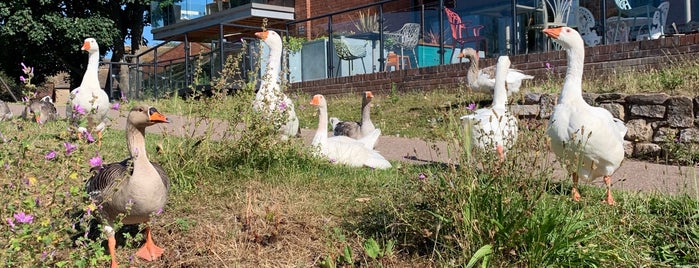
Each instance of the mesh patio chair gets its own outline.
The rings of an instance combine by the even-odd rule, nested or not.
[[[350,69],[349,71],[350,75],[353,68],[353,61],[357,59],[363,59],[367,55],[366,44],[358,45],[349,44],[343,35],[339,38],[333,38],[333,43],[334,47],[339,59],[347,61]],[[363,60],[361,60],[364,71],[366,74],[366,68]],[[337,77],[339,74],[340,68],[337,68],[336,75]]]
[[[402,60],[404,56],[404,49],[411,50],[414,58],[415,58],[416,66],[419,67],[419,64],[417,60],[417,56],[415,52],[415,48],[418,44],[420,31],[420,24],[416,23],[405,23],[399,31],[393,32],[388,32],[384,33],[385,36],[393,41],[396,46],[401,47],[400,56]]]

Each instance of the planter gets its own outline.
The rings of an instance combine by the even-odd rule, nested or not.
[[[419,67],[435,66],[440,64],[439,55],[438,53],[439,47],[438,45],[424,44],[419,44],[416,48],[416,52],[418,56]],[[445,65],[446,64],[450,63],[449,57],[452,52],[452,48],[445,46],[444,50],[445,50],[443,57]]]

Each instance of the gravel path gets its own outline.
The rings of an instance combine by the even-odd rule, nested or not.
[[[626,159],[613,176],[613,188],[631,191],[658,192],[673,194],[682,193],[689,193],[693,196],[699,196],[697,189],[697,171],[699,171],[696,167],[665,165],[630,159]],[[392,161],[401,161],[409,163],[448,163],[453,161],[448,158],[447,150],[449,146],[444,142],[429,142],[413,138],[403,138],[391,136],[381,136],[376,148],[383,156]],[[203,134],[209,122],[200,123],[196,128],[189,126],[197,124],[196,120],[179,116],[167,115],[171,119],[171,124],[160,124],[148,129],[152,133],[168,133],[174,135],[198,136]],[[111,124],[110,129],[123,129],[125,125],[125,117],[126,111],[110,111]],[[222,138],[229,126],[224,122],[214,121],[216,125],[212,138]],[[312,138],[315,133],[314,129],[302,129],[302,138],[306,144],[310,144]],[[564,170],[558,165],[554,165],[556,169],[553,176],[560,179],[565,178]],[[23,107],[19,105],[9,103],[16,117],[20,115]],[[65,107],[57,106],[58,114],[64,116]],[[603,187],[603,182],[599,178],[591,184]],[[549,154],[550,159],[554,159],[553,155]]]

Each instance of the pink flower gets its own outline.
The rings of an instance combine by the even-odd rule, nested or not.
[[[279,109],[280,111],[284,111],[285,110],[287,106],[286,102],[283,102],[279,103]]]
[[[31,224],[33,220],[33,216],[29,214],[25,214],[24,212],[18,212],[14,214],[14,218],[17,222]]]
[[[115,110],[119,110],[120,106],[120,103],[119,102],[115,102],[112,106],[111,109]]]
[[[421,180],[425,180],[427,177],[427,175],[423,173],[419,173],[418,178]]]
[[[46,160],[51,160],[55,158],[56,156],[56,151],[52,150],[46,154],[45,157]]]
[[[14,229],[15,225],[14,223],[14,219],[12,218],[6,218],[6,221],[9,226]]]
[[[86,110],[84,108],[77,104],[76,103],[73,107],[74,114],[76,114],[76,113],[81,115],[85,115],[86,114]]]
[[[22,83],[25,83],[26,82],[26,78],[24,76],[20,76],[20,78],[19,78]]]
[[[64,142],[65,151],[66,155],[70,155],[71,153],[77,149],[77,145],[73,144],[72,144],[69,142]]]
[[[472,103],[468,105],[467,108],[468,110],[472,110],[471,111],[476,109],[476,107],[477,107],[475,103]]]
[[[94,139],[90,132],[86,131],[84,131],[83,134],[85,135],[86,139],[89,142],[87,143],[92,143],[96,141]]]
[[[90,159],[89,162],[89,163],[91,167],[98,167],[102,165],[102,160],[98,153],[96,153],[96,156]]]

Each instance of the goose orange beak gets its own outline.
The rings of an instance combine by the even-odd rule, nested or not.
[[[81,49],[81,50],[85,50],[86,51],[90,49],[90,43],[87,41],[85,41]]]
[[[372,92],[370,91],[366,91],[366,97],[368,98],[372,98],[374,97]]]
[[[255,36],[262,40],[265,40],[266,39],[268,35],[268,31],[263,31],[261,32],[257,32],[256,31]]]
[[[320,101],[322,97],[322,95],[315,95],[311,101],[310,104],[316,106],[320,105]]]
[[[548,28],[543,30],[543,33],[553,39],[558,39],[559,36],[561,32],[562,27],[557,27],[559,28]]]
[[[150,114],[149,119],[151,122],[160,123],[168,123],[170,122],[169,119],[159,112],[157,111],[155,111]]]

